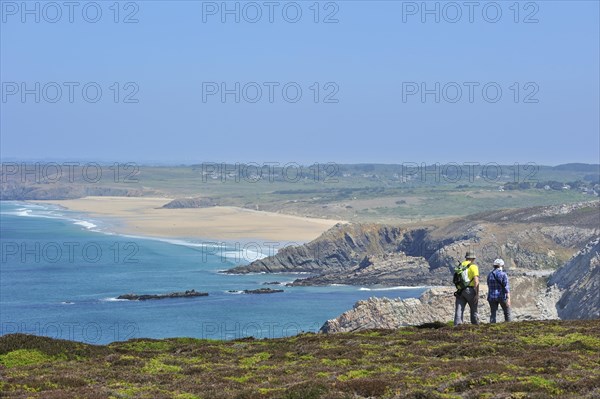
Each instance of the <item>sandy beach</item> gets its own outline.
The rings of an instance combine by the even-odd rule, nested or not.
[[[113,221],[114,230],[119,233],[163,238],[167,237],[236,240],[252,240],[259,239],[277,241],[307,242],[317,237],[339,221],[301,217],[232,207],[218,207],[187,209],[166,209],[160,207],[172,200],[167,198],[123,197],[86,197],[81,199],[40,201],[35,202],[56,204],[74,211],[86,213],[101,220]]]

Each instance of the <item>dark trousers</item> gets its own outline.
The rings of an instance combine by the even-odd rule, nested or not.
[[[490,316],[490,323],[496,323],[496,316],[499,304],[501,306],[504,314],[504,320],[507,322],[512,321],[512,316],[511,309],[507,302],[494,300],[488,300],[490,307],[491,311]]]
[[[468,303],[470,312],[470,320],[472,324],[479,324],[478,314],[477,310],[479,297],[473,287],[467,287],[456,297],[455,306],[455,311],[454,324],[455,326],[463,323],[463,319],[465,308]]]

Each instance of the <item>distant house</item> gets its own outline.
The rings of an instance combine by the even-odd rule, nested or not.
[[[505,191],[503,186],[499,186],[498,189],[499,192],[501,192]]]
[[[562,186],[562,189],[565,190],[570,190],[571,188],[571,186],[567,184],[566,184]]]
[[[545,185],[544,188],[544,190],[549,190],[552,188],[548,185]]]

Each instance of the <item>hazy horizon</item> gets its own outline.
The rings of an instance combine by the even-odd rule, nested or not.
[[[507,163],[501,163],[493,161],[483,160],[474,160],[468,161],[464,160],[430,161],[401,160],[397,163],[377,162],[338,162],[334,160],[330,160],[326,161],[322,160],[301,162],[294,160],[271,160],[267,161],[257,160],[189,160],[182,161],[170,160],[110,159],[89,158],[87,159],[74,157],[68,158],[29,158],[1,157],[0,162],[7,164],[10,163],[35,163],[39,162],[44,163],[77,163],[81,164],[90,163],[98,163],[104,165],[109,165],[115,163],[124,164],[128,162],[143,166],[172,167],[184,167],[202,164],[225,164],[229,165],[242,164],[258,164],[264,167],[281,167],[287,164],[296,164],[305,166],[313,164],[363,165],[399,166],[403,165],[410,167],[415,164],[420,166],[424,164],[428,166],[457,164],[478,164],[482,166],[489,164],[496,164],[504,166],[532,164],[543,167],[556,167],[566,165],[574,165],[579,164],[600,167],[600,163],[591,163],[575,161],[556,164],[544,164],[531,161]]]
[[[357,1],[321,2],[231,2],[190,1],[174,3],[159,1],[104,3],[29,3],[1,2],[0,71],[2,94],[0,100],[0,156],[21,159],[76,159],[139,162],[192,163],[201,160],[236,162],[436,163],[471,162],[562,164],[569,162],[600,163],[600,54],[600,3],[583,1],[525,2],[473,2],[375,2]]]

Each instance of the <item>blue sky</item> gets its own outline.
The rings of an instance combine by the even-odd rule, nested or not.
[[[1,156],[5,159],[80,159],[139,162],[150,161],[186,163],[202,161],[253,162],[337,162],[344,163],[461,162],[536,163],[554,165],[567,162],[600,163],[599,42],[600,11],[598,1],[478,2],[471,11],[463,2],[426,2],[429,10],[439,9],[439,15],[424,13],[423,2],[386,1],[272,2],[273,22],[269,22],[269,6],[264,2],[227,2],[229,9],[240,8],[239,24],[233,14],[223,14],[222,2],[180,1],[118,2],[118,16],[113,2],[75,2],[71,23],[68,8],[58,1],[61,17],[48,2],[26,2],[32,13],[23,13],[23,2],[1,1],[0,74],[3,95],[0,100]],[[221,98],[222,86],[233,92]],[[253,24],[257,9],[263,13]],[[138,22],[123,23],[127,17]],[[102,96],[94,96],[99,86]],[[430,90],[423,98],[422,89]]]

